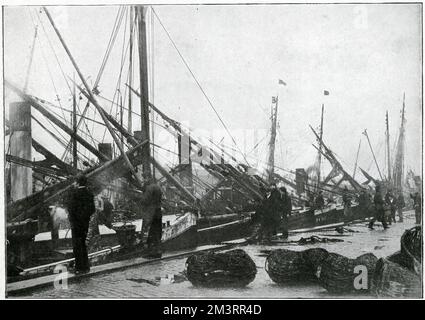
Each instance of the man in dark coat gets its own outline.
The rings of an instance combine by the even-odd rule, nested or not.
[[[324,207],[325,203],[322,191],[319,191],[318,195],[316,196],[315,203],[315,208],[318,209],[322,209]]]
[[[348,189],[345,185],[343,193],[342,198],[344,209],[344,216],[346,220],[349,220],[351,216],[351,200],[352,200]]]
[[[375,187],[376,192],[374,197],[375,215],[371,220],[369,224],[369,228],[372,229],[376,220],[381,221],[385,230],[386,229],[388,228],[386,221],[385,213],[384,208],[384,202],[382,198],[380,186],[379,185]]]
[[[151,257],[156,258],[161,256],[162,219],[162,214],[161,205],[163,193],[159,185],[152,180],[148,180],[145,185],[144,191],[141,199],[141,203],[144,207],[145,214],[143,220],[143,233],[148,232],[147,244],[148,248],[148,256]]]
[[[418,191],[413,195],[411,195],[412,200],[413,198],[415,212],[416,224],[420,224],[421,222],[422,209],[421,200],[421,196]]]
[[[285,187],[281,187],[280,189],[281,197],[281,224],[282,234],[284,238],[288,238],[288,216],[291,215],[292,209],[292,200]]]
[[[405,206],[405,202],[404,197],[402,193],[403,192],[399,192],[396,201],[396,205],[397,211],[399,218],[399,222],[403,222],[403,209]]]
[[[85,273],[90,271],[86,243],[86,239],[88,231],[90,218],[95,211],[94,196],[87,186],[87,180],[86,176],[82,175],[77,177],[77,186],[72,189],[69,195],[67,206],[68,208],[70,224],[71,224],[72,236],[73,251],[75,259],[75,273]]]
[[[262,222],[262,229],[267,241],[271,242],[271,237],[277,233],[277,229],[280,224],[281,218],[281,196],[279,190],[275,188],[271,192],[269,198],[267,199],[266,206],[263,217]]]
[[[391,226],[392,222],[396,223],[395,215],[396,209],[395,204],[395,200],[391,190],[388,190],[386,194],[385,195],[385,203],[390,210],[389,224],[390,224]]]

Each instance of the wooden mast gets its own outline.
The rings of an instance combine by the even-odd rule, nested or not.
[[[142,6],[137,6],[135,7],[138,24],[139,71],[140,89],[141,97],[140,95],[141,115],[141,136],[143,141],[146,140],[150,141],[149,111],[149,99],[148,80],[147,51],[146,14],[146,7]],[[142,147],[143,161],[143,175],[146,180],[152,178],[152,174],[150,164],[150,143]]]
[[[130,7],[130,25],[129,46],[129,77],[128,82],[129,80],[129,86],[131,87],[133,83],[133,48],[134,26],[134,8]],[[129,90],[128,101],[128,124],[127,126],[129,133],[132,133],[132,94],[131,90]]]
[[[76,137],[77,131],[77,121],[76,100],[76,89],[75,84],[73,86],[73,109],[72,118],[73,132],[72,141],[73,167],[75,169],[77,169],[78,159],[78,150]],[[75,83],[75,74],[74,76],[74,83]]]
[[[390,151],[390,147],[389,128],[389,124],[388,111],[386,111],[386,140],[387,158],[387,166],[388,174],[387,179],[390,183],[391,179],[391,166]]]
[[[96,108],[100,115],[101,115],[102,119],[106,126],[114,141],[117,145],[124,160],[128,168],[138,183],[139,187],[144,187],[142,182],[137,175],[135,170],[132,164],[124,150],[123,146],[117,136],[110,124],[108,119],[104,111],[98,102],[86,80],[80,70],[70,51],[61,35],[54,22],[49,12],[45,6],[43,8],[49,20],[59,39],[74,67],[87,92],[88,97]]]
[[[353,174],[353,179],[355,179],[355,176],[357,168],[359,153],[361,144],[361,140],[360,138],[358,149],[357,151],[355,164]]]
[[[401,119],[401,123],[398,141],[397,144],[397,148],[394,165],[393,174],[393,182],[398,191],[402,191],[403,184],[402,181],[403,177],[404,161],[404,148],[405,120],[406,122],[405,115],[405,93],[403,93],[403,103]]]
[[[323,130],[323,122],[324,108],[324,104],[322,104],[321,116],[320,135],[319,145],[318,158],[318,164],[317,175],[318,179],[317,182],[317,187],[318,189],[320,185],[321,173],[321,157],[322,151],[321,153],[322,148]]]

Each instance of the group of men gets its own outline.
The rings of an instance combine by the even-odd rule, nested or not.
[[[262,240],[270,241],[272,236],[281,231],[284,238],[288,238],[288,217],[292,211],[292,200],[285,187],[277,188],[275,185],[269,190],[262,188],[261,192],[263,196],[262,200],[258,204],[254,219],[259,227],[256,231],[255,237],[261,242]]]
[[[375,188],[375,194],[373,198],[373,201],[375,209],[375,214],[369,224],[369,228],[372,229],[376,220],[380,221],[385,229],[394,222],[395,223],[397,222],[396,218],[396,212],[400,220],[398,222],[403,222],[403,209],[406,205],[405,200],[403,194],[399,191],[395,196],[390,188],[387,192],[383,198],[382,193],[381,186],[377,185]],[[415,216],[417,225],[421,223],[421,198],[418,192],[416,192],[415,195],[410,195],[414,202]]]
[[[104,223],[108,228],[113,228],[112,223],[112,214],[113,206],[107,199],[103,199],[103,206],[102,211],[107,213],[101,217],[95,215],[96,211],[95,198],[88,185],[87,176],[81,175],[76,178],[76,185],[72,187],[65,200],[65,204],[68,210],[68,215],[71,226],[73,250],[75,261],[73,270],[69,270],[77,274],[82,273],[86,273],[90,271],[90,266],[88,258],[87,243],[90,222],[95,220],[96,228],[99,222]],[[145,213],[142,234],[148,230],[147,249],[146,257],[161,257],[162,218],[161,208],[162,192],[159,186],[152,181],[147,181],[143,189],[144,192],[139,200],[140,204],[145,207]],[[93,231],[95,235],[97,231]]]

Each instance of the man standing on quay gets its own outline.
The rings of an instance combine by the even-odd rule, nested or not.
[[[90,218],[95,211],[94,196],[87,186],[87,178],[83,175],[77,176],[77,186],[72,189],[69,195],[67,207],[68,207],[69,219],[71,224],[72,236],[73,251],[75,259],[75,274],[90,272],[86,243],[86,239],[88,231]]]

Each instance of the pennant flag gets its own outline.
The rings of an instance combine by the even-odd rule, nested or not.
[[[329,95],[329,91],[325,90],[324,91],[324,95],[327,95],[325,96]]]
[[[283,80],[279,79],[278,83],[279,85],[283,85],[286,86],[287,85]]]

